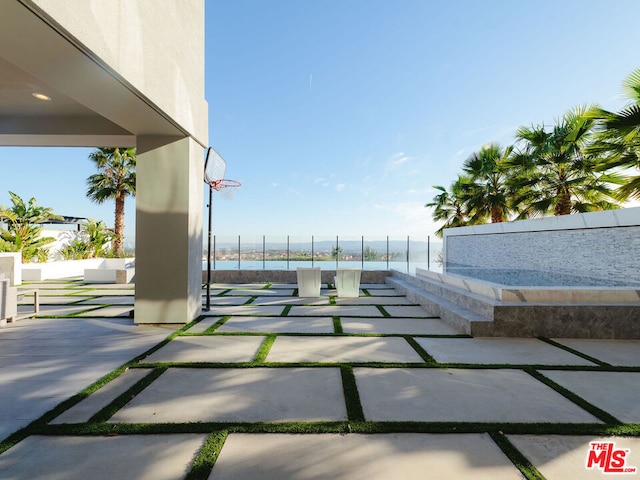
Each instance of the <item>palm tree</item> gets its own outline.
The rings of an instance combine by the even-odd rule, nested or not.
[[[517,193],[514,196],[514,206],[520,206],[519,218],[523,218],[551,213],[558,215],[619,208],[613,197],[612,183],[619,183],[619,177],[615,175],[606,175],[597,172],[600,160],[595,156],[586,154],[585,150],[592,136],[592,129],[595,120],[588,114],[589,108],[582,106],[569,111],[549,130],[543,125],[519,128],[515,136],[520,141],[520,149],[512,156],[510,163],[516,170],[510,183]]]
[[[87,196],[96,203],[102,203],[110,199],[115,199],[115,222],[114,231],[115,235],[113,249],[116,256],[124,256],[124,213],[125,199],[128,195],[135,196],[136,190],[136,175],[135,171],[136,161],[135,149],[111,148],[100,148],[89,155],[89,159],[93,161],[99,173],[90,176],[87,180],[88,187]]]
[[[593,117],[598,120],[596,141],[588,150],[593,154],[603,157],[603,170],[616,169],[640,169],[640,67],[631,73],[623,83],[623,92],[629,102],[625,108],[617,113],[598,108],[593,108],[590,113]],[[640,175],[629,176],[624,183],[617,191],[619,198],[623,200],[631,197],[640,198]]]
[[[508,183],[511,173],[511,168],[508,159],[513,149],[512,145],[503,150],[497,142],[482,147],[479,152],[472,154],[463,165],[463,170],[468,176],[470,180],[465,192],[465,201],[468,211],[472,213],[472,220],[476,222],[489,217],[492,223],[504,222],[512,210],[510,189]]]
[[[107,228],[105,224],[102,221],[89,218],[85,222],[83,229],[86,234],[88,247],[90,252],[90,257],[96,257],[103,256],[106,250],[105,245],[114,240],[115,234]]]
[[[464,201],[465,190],[470,181],[468,177],[459,175],[457,179],[451,186],[449,191],[445,188],[441,186],[434,186],[432,187],[441,192],[433,198],[432,202],[426,204],[425,207],[435,207],[431,217],[436,221],[445,221],[444,225],[435,232],[438,237],[443,237],[443,229],[468,225],[473,222],[470,217]]]
[[[0,240],[3,250],[21,252],[22,262],[29,262],[33,257],[43,258],[48,255],[44,246],[54,241],[52,237],[40,237],[42,230],[41,224],[52,219],[64,219],[53,213],[53,209],[35,205],[35,198],[31,198],[28,203],[15,193],[9,192],[13,206],[9,208],[0,207],[0,219],[6,220],[7,228],[0,229]]]

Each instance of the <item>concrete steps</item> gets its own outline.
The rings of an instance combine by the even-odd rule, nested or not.
[[[386,283],[391,285],[401,294],[406,296],[408,300],[420,305],[430,314],[439,317],[445,322],[464,333],[472,335],[491,326],[493,306],[492,302],[477,295],[471,294],[446,284],[432,281],[428,279],[393,271],[393,275],[386,278]]]

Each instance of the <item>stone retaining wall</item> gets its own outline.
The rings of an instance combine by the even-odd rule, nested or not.
[[[487,281],[509,285],[594,286],[640,286],[640,207],[617,210],[476,226],[446,229],[444,233],[444,272],[463,275]]]

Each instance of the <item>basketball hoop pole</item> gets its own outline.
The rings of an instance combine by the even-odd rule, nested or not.
[[[210,311],[211,298],[210,296],[211,274],[211,254],[212,232],[212,209],[213,189],[213,185],[209,183],[209,196],[208,229],[208,237],[207,260],[207,285],[206,292],[207,300],[206,304],[205,311]]]

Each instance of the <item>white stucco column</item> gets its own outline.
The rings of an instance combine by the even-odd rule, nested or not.
[[[196,317],[201,310],[202,260],[203,241],[202,236],[203,206],[203,148],[191,138],[171,139],[160,137],[137,137],[136,245],[136,286],[134,323],[187,323]]]

